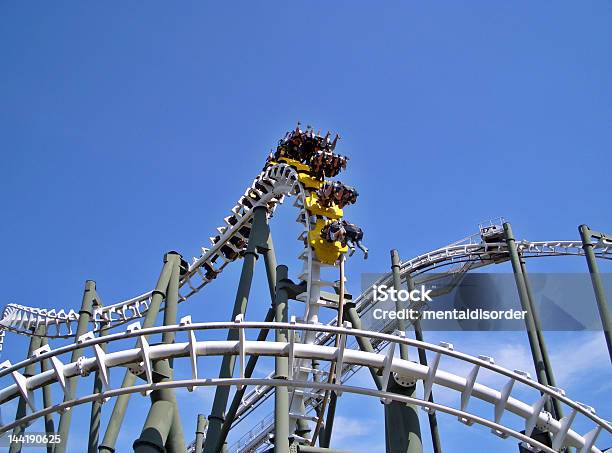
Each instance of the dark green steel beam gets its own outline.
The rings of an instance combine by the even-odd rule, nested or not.
[[[386,453],[422,453],[423,451],[418,413],[416,405],[410,405],[397,401],[393,401],[384,405],[385,421],[385,431]],[[395,382],[394,376],[390,376],[389,382],[386,390],[393,393],[410,397],[414,397],[416,388],[416,384],[410,387],[404,387]]]
[[[151,407],[140,436],[134,443],[134,452],[141,453],[156,451],[174,453],[183,452],[185,447],[182,428],[175,395],[173,389],[162,389],[151,392]],[[176,324],[179,297],[178,293],[180,273],[181,256],[174,252],[169,252],[166,257],[171,264],[171,271],[167,289],[164,313],[164,325],[172,325]],[[171,360],[167,359],[153,361],[153,368],[157,382],[171,382],[173,377],[173,370]],[[162,343],[171,345],[175,339],[175,331],[162,333]],[[170,416],[171,423],[167,425]]]
[[[422,453],[421,435],[417,407],[393,401],[385,405],[384,411],[385,415],[385,429],[386,449],[387,453]],[[394,290],[401,291],[400,257],[397,250],[391,250],[391,266]],[[404,387],[397,384],[391,375],[386,390],[406,396],[415,397],[416,385],[409,387]],[[400,344],[400,359],[409,360],[407,344]],[[398,330],[405,334],[406,328],[404,320],[398,318]],[[399,312],[404,309],[398,296],[396,297],[395,304],[396,311]]]
[[[432,443],[433,453],[442,453],[442,449],[438,426],[436,413],[432,411],[428,412],[428,420],[430,428],[430,432]],[[423,342],[424,340],[421,324],[419,319],[416,319],[413,324],[416,340]],[[424,366],[428,366],[426,351],[422,348],[418,348],[419,363]],[[407,287],[409,292],[415,289],[414,281],[410,273],[406,273],[406,279]],[[431,390],[428,399],[429,402],[434,403],[434,399],[433,390]]]
[[[393,281],[393,286],[397,295],[397,292],[401,290],[400,260],[397,250],[391,250],[391,266]],[[408,351],[408,346],[402,343],[400,345],[400,357],[404,360],[409,360]],[[406,327],[404,319],[398,316],[397,323],[397,327],[399,331],[405,334],[406,332]],[[400,312],[404,309],[398,296],[394,299],[396,312]]]
[[[289,389],[285,386],[275,386],[275,416],[274,453],[287,453],[289,450]],[[277,278],[276,285],[275,310],[275,318],[276,322],[288,323],[288,296],[286,288],[284,285],[288,279],[288,269],[284,264],[276,267],[276,274]],[[274,379],[287,380],[289,376],[288,361],[287,357],[281,356],[275,357],[275,370]],[[275,341],[287,343],[288,339],[288,333],[286,329],[275,329]]]
[[[41,337],[37,335],[33,335],[30,339],[28,351],[28,358],[32,357],[36,349],[40,348],[41,344]],[[26,416],[27,406],[27,400],[21,395],[18,400],[18,405],[16,415],[16,420]],[[26,378],[31,377],[36,374],[36,363],[35,362],[26,366],[23,374]],[[22,446],[22,442],[11,442],[9,448],[9,453],[17,453],[21,452]],[[13,437],[18,437],[24,434],[27,425],[19,425],[14,428],[12,433]]]
[[[331,441],[331,435],[332,435],[338,396],[336,392],[332,391],[330,396],[329,407],[328,406],[326,421],[319,440],[320,447],[329,448]]]
[[[83,296],[75,338],[77,342],[79,337],[87,332],[89,328],[89,322],[93,315],[93,307],[96,294],[96,285],[94,281],[88,280],[85,284],[85,288]],[[72,415],[74,411],[71,410],[61,413],[58,429],[58,434],[63,442],[55,445],[54,453],[64,453],[67,447]],[[78,381],[78,375],[67,379],[66,385],[67,391],[63,402],[72,401],[76,396],[76,388]],[[83,354],[83,349],[75,349],[72,354],[71,358],[71,362],[76,362]]]
[[[345,312],[348,319],[354,329],[362,329],[362,324],[358,314],[353,303],[351,301],[350,306],[348,303]],[[356,339],[359,347],[362,351],[370,353],[375,353],[375,352],[368,338],[360,336],[357,336]],[[382,390],[382,382],[379,376],[374,368],[368,367],[368,369],[376,386],[378,390]]]
[[[239,315],[244,315],[247,307],[254,271],[259,249],[266,247],[269,230],[267,222],[267,209],[263,206],[254,207],[253,218],[246,251],[244,255],[242,269],[232,315],[232,321]],[[229,386],[217,386],[211,413],[209,417],[209,424],[204,446],[204,453],[217,453],[215,449],[220,438],[221,431],[225,418],[225,413],[230,390]],[[236,357],[232,355],[223,356],[219,378],[232,378]],[[238,341],[238,330],[229,329],[227,341]]]
[[[556,388],[556,382],[552,365],[549,357],[539,314],[535,305],[535,301],[527,273],[524,259],[520,257],[521,272],[524,279],[528,297],[530,309],[532,314],[537,337],[541,352],[546,375],[549,385]],[[563,416],[562,407],[560,401],[556,399],[552,399],[552,406],[554,411],[554,415],[559,421]]]
[[[593,287],[604,334],[611,362],[612,362],[612,321],[601,279],[598,266],[592,244],[591,239],[595,233],[602,238],[607,236],[600,233],[598,234],[592,231],[585,225],[580,225],[579,230],[590,274]]]
[[[524,276],[521,269],[521,260],[517,248],[511,225],[506,222],[503,226],[507,245],[513,270],[518,293],[522,309],[526,313],[525,320],[527,334],[537,379],[540,384],[549,385],[546,369],[544,362],[532,311],[530,301]],[[553,413],[554,409],[548,400],[545,407],[548,412]]]
[[[98,448],[99,452],[110,453],[114,453],[117,439],[131,395],[125,394],[116,398],[114,407],[108,423],[106,432],[102,442]],[[172,270],[173,264],[166,253],[164,257],[164,264],[151,298],[150,305],[143,322],[143,328],[148,328],[154,325],[161,306],[162,301],[166,297],[166,293]],[[136,376],[127,369],[121,385],[122,388],[130,387],[135,384]]]
[[[88,446],[88,453],[96,453],[98,450],[98,445],[103,401],[99,399],[93,401],[91,406],[89,435]],[[96,371],[94,378],[93,394],[100,393],[103,391],[103,383],[99,371]],[[104,323],[101,327],[99,336],[102,337],[108,333],[108,323]],[[99,346],[105,353],[107,350],[107,343],[100,343]]]
[[[203,449],[203,444],[205,432],[208,422],[204,414],[199,414],[197,420],[196,434],[195,443],[195,453],[202,453]]]
[[[269,234],[265,250],[263,254],[271,300],[271,307],[268,311],[263,322],[273,322],[275,315],[274,301],[275,297],[276,273],[276,259],[271,234]],[[224,420],[219,438],[217,442],[217,451],[225,443],[230,430],[243,397],[248,387],[244,386],[236,391],[233,398]],[[249,357],[245,369],[245,377],[250,378],[256,366],[259,356],[253,355]],[[257,341],[266,341],[270,329],[261,329],[258,334]]]
[[[50,385],[45,385],[47,386],[43,386],[43,406],[45,409],[53,406],[52,389]],[[49,434],[54,434],[55,432],[54,422],[52,413],[44,415],[45,432]],[[45,372],[50,370],[49,359],[41,361],[41,372]],[[48,338],[45,336],[41,336],[41,347],[48,345]],[[48,444],[46,448],[48,453],[53,453],[54,444]],[[42,335],[46,334],[44,327],[40,333]]]

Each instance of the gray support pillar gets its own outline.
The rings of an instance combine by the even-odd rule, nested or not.
[[[556,387],[556,382],[552,365],[549,358],[548,351],[545,341],[543,330],[542,330],[540,317],[534,302],[534,299],[526,269],[524,258],[520,257],[521,272],[524,279],[528,297],[530,309],[532,313],[535,328],[539,346],[541,351],[544,366],[547,379],[550,386]],[[556,399],[552,399],[552,404],[554,411],[554,415],[559,421],[563,416],[562,408],[560,401]]]
[[[393,286],[396,291],[401,291],[400,261],[400,259],[397,250],[393,249],[395,250],[391,250],[391,267],[393,279]],[[408,360],[408,348],[406,344],[400,344],[400,357],[404,360]],[[397,327],[401,332],[406,333],[406,328],[404,319],[397,318]],[[395,308],[398,313],[404,309],[401,304],[399,297],[396,297],[395,304]]]
[[[220,434],[219,440],[216,447],[218,447],[226,441],[230,429],[234,421],[241,402],[248,386],[244,386],[236,391],[233,398],[225,418]],[[254,355],[250,356],[245,367],[245,378],[250,378],[255,368],[257,362],[258,356]],[[258,334],[257,341],[265,341],[269,332],[269,329],[261,329]],[[272,322],[274,319],[275,312],[273,308],[270,308],[267,313],[264,322]]]
[[[393,401],[388,404],[384,404],[386,453],[421,453],[423,452],[417,406],[395,401]],[[414,397],[416,385],[405,387],[397,383],[394,377],[391,377],[387,386],[387,391],[406,396]]]
[[[277,263],[271,234],[268,228],[268,235],[265,246],[260,248],[263,254],[270,296],[271,304],[274,305],[275,295],[275,287],[277,278],[276,275]]]
[[[441,442],[439,434],[436,412],[428,412],[428,420],[429,424],[433,450],[434,453],[441,453],[442,451]],[[424,341],[420,320],[416,319],[413,323],[415,334],[416,341]],[[423,348],[418,348],[419,363],[424,366],[428,366],[426,352]],[[411,291],[415,288],[414,282],[410,274],[411,273],[406,273],[406,281],[408,290]],[[431,390],[428,399],[429,402],[433,403],[434,399],[433,390]]]
[[[206,428],[208,422],[206,418],[203,414],[199,414],[197,419],[197,423],[195,443],[195,453],[202,453],[203,449],[204,436]]]
[[[544,362],[537,334],[524,275],[522,274],[520,258],[511,226],[509,223],[504,223],[503,226],[509,253],[522,310],[526,312],[525,321],[528,338],[537,378],[539,383],[545,385],[549,385],[546,374]],[[553,409],[549,400],[546,405],[546,410],[552,414]]]
[[[285,386],[275,386],[275,420],[274,453],[289,453],[289,389]],[[288,295],[284,284],[288,279],[288,270],[286,266],[281,265],[276,268],[277,281],[276,286],[275,309],[275,316],[276,322],[288,323]],[[275,359],[275,372],[274,379],[288,380],[288,358],[283,356],[277,356]],[[280,342],[288,342],[287,329],[277,329],[275,332],[275,341]]]
[[[586,225],[580,225],[579,230],[587,263],[589,270],[594,291],[605,338],[611,362],[612,362],[612,321],[601,279],[597,262],[591,241],[593,233]],[[598,236],[604,236],[602,233]]]
[[[43,407],[46,408],[53,406],[52,390],[50,385],[45,385],[42,390],[43,394]],[[45,432],[49,434],[55,434],[54,422],[52,413],[44,415]],[[41,372],[45,372],[50,370],[49,359],[41,361]],[[48,345],[48,338],[42,335],[41,340],[41,347]],[[53,444],[47,444],[47,453],[53,453]],[[45,334],[44,329],[42,334]]]
[[[85,288],[80,311],[75,338],[77,342],[79,337],[87,332],[89,328],[89,323],[93,313],[93,307],[96,294],[96,285],[94,281],[88,280],[85,284]],[[56,453],[64,453],[67,447],[72,415],[74,411],[70,410],[62,413],[60,417],[58,433],[63,441],[56,445],[54,451]],[[73,376],[66,381],[67,393],[64,398],[64,402],[72,400],[76,397],[76,389],[78,381],[78,376]],[[76,362],[83,354],[82,349],[76,349],[72,351],[71,362]]]
[[[164,325],[173,325],[177,323],[177,318],[179,298],[179,287],[181,263],[182,257],[179,253],[169,253],[174,256],[174,268],[169,282],[164,313]],[[185,450],[185,442],[182,424],[174,390],[170,390],[169,395],[174,407],[173,421],[170,430],[166,444],[166,449],[168,453],[183,453]],[[162,342],[166,344],[171,344],[175,342],[176,332],[164,332],[162,336]],[[162,369],[166,366],[169,376],[166,380],[171,381],[173,378],[173,360],[166,360],[167,365],[160,363]],[[184,267],[189,267],[186,263]]]
[[[99,434],[101,418],[102,406],[103,403],[101,399],[93,401],[91,406],[89,435],[88,448],[88,453],[96,453],[98,449]],[[94,394],[103,392],[103,384],[99,372],[97,371],[94,377],[94,385],[92,393]],[[99,336],[102,337],[108,333],[108,323],[102,323]],[[105,353],[107,350],[107,343],[100,343],[99,346]]]
[[[174,453],[183,452],[185,448],[183,433],[174,390],[169,389],[154,390],[151,394],[152,404],[140,437],[134,443],[134,451],[140,453],[156,451]],[[181,256],[175,252],[169,252],[166,257],[172,266],[167,289],[166,300],[164,312],[164,325],[175,325],[176,321],[179,297],[178,293]],[[156,376],[156,382],[168,382],[173,380],[172,362],[168,359],[162,359],[153,362],[153,369]],[[163,344],[172,344],[175,339],[175,332],[163,332],[162,337]],[[168,416],[172,422],[166,427]],[[169,405],[173,408],[168,410]]]
[[[246,311],[258,250],[266,246],[269,233],[269,228],[267,224],[267,211],[265,207],[259,206],[254,208],[254,213],[247,248],[243,260],[243,264],[232,315],[232,321],[240,314],[244,315]],[[217,386],[211,413],[209,417],[209,424],[204,446],[204,453],[216,453],[215,448],[219,440],[222,427],[225,417],[225,412],[230,390],[230,386]],[[224,355],[219,375],[220,378],[232,378],[236,357],[232,355]],[[227,341],[238,341],[238,330],[229,329]]]
[[[326,421],[319,440],[320,447],[327,448],[329,447],[331,441],[331,437],[333,430],[335,415],[337,404],[337,393],[332,390],[330,398]]]
[[[130,394],[119,395],[115,400],[115,404],[102,442],[98,448],[99,452],[110,453],[114,453],[116,441],[129,403]],[[168,258],[168,253],[164,257],[164,264],[155,288],[152,295],[150,304],[143,323],[143,328],[149,328],[154,325],[161,306],[162,301],[165,297],[172,270],[173,263]],[[128,370],[126,371],[121,387],[124,388],[133,386],[136,378],[137,377]]]
[[[268,311],[263,322],[273,322],[275,315],[275,310],[274,306],[275,296],[276,274],[276,259],[271,234],[269,233],[266,247],[263,252],[266,271],[272,306]],[[244,385],[241,389],[237,389],[225,417],[221,430],[217,444],[217,450],[225,443],[228,434],[234,421],[241,402],[248,387]],[[251,355],[248,360],[245,369],[245,377],[250,378],[255,368],[259,356]],[[268,335],[269,329],[261,329],[257,337],[257,341],[265,341]]]
[[[351,301],[351,305],[347,304],[346,311],[347,317],[353,328],[358,330],[362,329],[361,320],[355,308],[353,303]],[[357,336],[356,339],[359,347],[362,351],[370,353],[375,353],[375,352],[368,338]],[[369,371],[378,390],[382,390],[382,383],[380,377],[374,368],[368,367]]]
[[[133,447],[135,452],[142,453],[167,453],[164,445],[170,431],[175,411],[175,405],[168,399],[156,399],[164,396],[161,389],[157,394],[146,419],[141,435],[134,443]]]
[[[395,401],[385,405],[385,429],[386,449],[387,453],[422,453],[421,435],[417,409],[414,405],[406,405]],[[391,266],[394,290],[401,291],[400,259],[397,250],[391,250]],[[406,396],[415,397],[416,385],[404,387],[396,383],[394,379],[390,379],[387,390]],[[409,360],[407,344],[400,344],[400,359]],[[404,319],[398,319],[398,329],[405,334],[406,328]],[[404,309],[398,296],[395,301],[395,307],[398,312]]]
[[[35,350],[41,347],[41,336],[35,335],[30,338],[30,341],[28,351],[28,358],[32,357]],[[27,402],[21,395],[18,400],[18,405],[16,415],[16,420],[26,416],[27,408]],[[36,363],[31,363],[25,367],[23,374],[26,377],[31,377],[36,374]],[[18,442],[11,442],[9,449],[9,453],[20,453],[22,448],[22,443]],[[12,433],[14,437],[18,437],[24,434],[26,427],[25,423],[24,425],[19,425],[14,428]]]

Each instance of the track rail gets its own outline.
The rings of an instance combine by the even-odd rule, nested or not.
[[[400,266],[400,276],[404,279],[409,275],[415,277],[446,266],[454,266],[446,272],[459,275],[476,268],[499,263],[510,259],[506,242],[485,243],[480,240],[480,236],[477,234],[460,241],[402,262]],[[517,243],[517,248],[525,258],[536,258],[554,256],[577,256],[584,255],[581,241],[541,241],[533,242],[524,240]],[[258,385],[246,394],[238,410],[234,424],[241,422],[246,416],[270,397],[273,386]],[[378,279],[354,300],[358,312],[362,315],[373,307],[372,290],[373,285],[392,285],[392,273],[387,273]],[[597,259],[612,260],[612,246],[604,242],[594,243]],[[333,335],[321,331],[317,336],[313,344],[328,345],[333,341]],[[343,368],[340,378],[345,383],[360,367],[356,365]],[[393,321],[377,324],[376,329],[381,332],[391,332],[395,325]],[[383,339],[374,339],[372,345],[375,351],[381,351],[389,344]],[[312,408],[318,401],[312,398],[306,401],[307,408]],[[255,446],[253,442],[239,452],[249,451]],[[331,326],[337,324],[334,318],[326,325]],[[274,426],[269,426],[269,434]],[[409,308],[418,308],[415,304]],[[431,279],[439,277],[434,275]],[[272,378],[272,373],[267,377]]]
[[[279,204],[283,203],[285,197],[293,195],[303,199],[305,192],[298,179],[298,173],[288,164],[276,164],[260,173],[231,210],[231,214],[224,219],[225,224],[217,228],[219,239],[214,242],[214,237],[210,238],[213,245],[209,248],[203,248],[200,256],[194,259],[187,272],[180,280],[180,301],[187,300],[216,278],[228,264],[239,258],[242,248],[234,244],[248,241],[248,234],[244,229],[250,229],[254,207],[266,205],[270,216]],[[15,333],[32,336],[36,326],[45,325],[48,338],[69,338],[74,336],[75,327],[80,315],[72,309],[61,308],[57,309],[37,308],[11,303],[4,307],[0,326]],[[95,309],[92,322],[94,331],[98,331],[102,322],[109,323],[111,328],[145,316],[150,304],[152,290],[138,296],[110,305]],[[232,260],[221,250],[228,250],[237,254]]]
[[[470,243],[454,244],[423,254],[401,263],[401,275],[404,279],[407,274],[414,276],[446,266],[457,265],[460,272],[501,262],[507,260],[509,256],[506,243],[473,243],[469,237]],[[4,308],[0,326],[15,333],[32,336],[32,330],[40,324],[55,328],[48,330],[48,338],[67,338],[75,336],[73,328],[79,316],[74,310],[36,308],[11,303]],[[210,249],[204,249],[202,254],[190,267],[189,273],[181,280],[181,288],[185,294],[181,296],[181,301],[186,300],[212,281],[201,271],[209,264],[219,273],[231,262],[220,253],[221,248],[229,243],[231,238],[236,237],[246,240],[239,232],[242,226],[249,225],[252,217],[252,208],[248,210],[239,202],[231,211],[244,209],[238,224],[218,228],[223,232],[220,241]],[[94,313],[95,330],[98,330],[101,321],[110,321],[113,327],[142,317],[146,314],[152,292],[148,292],[139,296],[98,309]],[[552,241],[530,241],[524,240],[517,242],[518,251],[526,258],[561,256],[583,256],[582,243],[576,240]],[[283,201],[283,197],[296,190],[285,183],[274,188],[281,193],[277,195],[270,193],[254,206],[270,203],[270,208],[274,208]],[[601,241],[593,245],[597,259],[612,260],[612,245]],[[361,313],[371,301],[371,291],[364,291],[355,301]],[[273,181],[277,173],[269,174],[265,172],[259,176],[241,199],[245,198],[257,181],[269,179]],[[391,274],[385,274],[373,284],[379,285],[391,282]],[[283,167],[291,169],[292,177],[296,172],[289,166],[282,164],[272,168]],[[223,263],[219,266],[214,267],[214,263],[220,256]]]
[[[386,346],[403,343],[430,351],[439,359],[443,355],[471,363],[476,367],[484,367],[560,400],[572,409],[571,420],[555,421],[549,414],[540,412],[539,402],[530,405],[508,397],[501,411],[510,411],[553,432],[559,445],[573,445],[587,451],[600,451],[588,445],[602,429],[610,432],[610,424],[594,415],[591,409],[566,398],[557,390],[541,386],[520,373],[513,373],[495,366],[491,360],[478,359],[429,344],[381,333],[334,327],[335,319],[325,326],[318,324],[318,313],[321,306],[320,291],[323,286],[334,287],[334,283],[322,280],[320,264],[305,240],[312,227],[305,201],[307,194],[296,170],[288,164],[275,164],[261,172],[232,209],[209,248],[203,248],[199,257],[195,257],[180,281],[180,301],[187,300],[216,278],[228,264],[239,259],[248,239],[254,208],[265,205],[270,217],[287,196],[295,197],[294,205],[298,210],[297,221],[305,227],[299,239],[305,241],[305,247],[298,257],[305,263],[299,278],[306,282],[306,290],[300,300],[305,303],[304,324],[257,323],[205,323],[147,329],[132,328],[129,332],[110,335],[101,340],[93,338],[104,322],[114,328],[143,317],[149,308],[153,291],[98,309],[93,312],[91,331],[74,345],[51,351],[39,351],[38,356],[13,365],[7,362],[0,365],[0,378],[11,375],[16,383],[0,391],[0,404],[21,395],[29,401],[28,392],[71,376],[139,363],[147,370],[144,349],[128,349],[83,360],[46,373],[23,379],[18,370],[34,361],[57,356],[76,348],[96,345],[171,329],[188,331],[227,328],[286,328],[303,334],[295,345],[294,379],[286,385],[294,389],[312,388],[316,392],[291,391],[291,422],[293,431],[302,402],[311,409],[320,402],[316,391],[332,389],[381,397],[386,400],[403,400],[399,396],[346,385],[347,379],[363,366],[380,368],[386,357],[382,352]],[[509,252],[505,242],[483,242],[478,234],[406,261],[400,265],[400,277],[416,276],[444,267],[459,276],[472,269],[509,260]],[[0,351],[5,330],[29,336],[39,326],[44,325],[47,338],[72,338],[80,315],[71,309],[43,309],[8,303],[0,320]],[[150,346],[146,358],[185,357],[188,350],[192,356],[232,354],[282,355],[287,353],[287,344],[268,342],[245,342],[241,345],[229,342],[193,342],[185,344]],[[503,391],[494,390],[460,376],[430,368],[393,358],[389,366],[391,371],[463,392],[472,385],[467,398],[473,396],[495,405],[498,413]],[[346,349],[340,368],[340,384],[334,385],[310,381],[311,370],[302,364],[314,358],[331,363],[338,360],[339,349],[329,345],[337,335],[370,337],[376,354]],[[182,387],[245,384],[256,386],[242,401],[234,424],[240,421],[268,397],[279,382],[270,376],[265,379],[197,379],[197,368],[193,380],[171,382],[169,386]],[[555,256],[584,255],[581,241],[518,241],[517,246],[522,256],[528,258]],[[465,424],[478,423],[491,427],[500,436],[510,435],[541,449],[541,444],[500,423],[501,414],[492,421],[461,409],[429,404],[425,394],[423,400],[415,399],[414,404],[457,415]],[[577,413],[587,417],[596,424],[595,431],[583,437],[568,428]],[[372,290],[366,290],[354,300],[358,312],[362,314],[372,308]],[[273,430],[273,423],[268,425],[240,451],[251,451],[266,440],[264,434]],[[612,245],[601,241],[593,246],[597,258],[612,260]],[[143,385],[120,390],[106,389],[105,397],[142,390]],[[386,274],[373,284],[390,284],[391,274]],[[74,405],[96,399],[95,394],[76,399]],[[46,411],[36,411],[20,421],[28,421]],[[20,420],[0,428],[0,433],[13,426]],[[390,325],[376,326],[383,332],[389,331]],[[155,383],[148,382],[149,388],[157,388]]]
[[[594,444],[597,435],[603,430],[612,432],[612,424],[596,415],[593,409],[569,398],[560,390],[544,386],[530,379],[527,373],[508,370],[497,365],[488,357],[475,357],[456,351],[448,344],[435,345],[399,336],[341,327],[294,323],[237,322],[232,323],[190,323],[186,317],[179,325],[142,329],[135,325],[129,326],[127,331],[96,339],[91,332],[83,336],[79,343],[50,351],[48,347],[39,349],[33,357],[13,365],[7,362],[0,365],[0,379],[12,378],[14,383],[0,389],[0,404],[22,396],[31,408],[31,414],[0,427],[0,434],[19,424],[28,423],[49,413],[60,411],[77,405],[126,393],[142,392],[163,388],[229,385],[263,385],[273,387],[285,385],[295,389],[333,390],[378,397],[384,402],[400,401],[451,414],[467,425],[475,423],[489,427],[500,437],[514,437],[544,451],[558,452],[565,446],[577,447],[583,452],[601,452]],[[425,391],[423,398],[409,398],[369,388],[296,379],[283,380],[271,379],[248,379],[243,376],[231,379],[202,378],[196,362],[199,357],[221,356],[229,354],[237,355],[242,362],[250,355],[271,356],[286,356],[292,359],[317,359],[330,363],[365,366],[376,369],[389,379],[394,374],[422,381]],[[364,337],[373,340],[382,340],[391,345],[403,344],[428,351],[435,356],[428,367],[398,358],[389,353],[368,353],[348,347],[344,348],[300,343],[245,340],[246,335],[240,335],[238,341],[197,340],[194,333],[222,329],[237,329],[242,331],[263,328],[307,332],[319,332],[353,338]],[[99,394],[87,395],[44,409],[36,408],[33,392],[50,385],[59,387],[59,394],[63,394],[62,382],[74,376],[81,380],[98,370],[105,384],[105,390]],[[152,382],[152,362],[163,358],[186,359],[192,368],[192,379],[175,381],[162,384]],[[189,340],[172,344],[149,345],[146,341],[139,341],[139,347],[118,350],[111,353],[103,353],[99,345],[114,343],[133,338],[141,338],[169,331],[184,332]],[[142,368],[147,379],[145,384],[122,389],[111,389],[108,377],[111,370],[128,366]],[[434,384],[458,392],[461,396],[459,408],[427,402],[428,393]],[[570,408],[570,415],[559,422],[541,408],[547,399],[556,399]],[[477,378],[479,369],[486,369],[507,379],[507,384],[498,390],[480,383]],[[471,371],[464,376],[442,370],[440,359],[461,361],[472,365]],[[535,402],[525,402],[513,397],[510,390],[521,385],[545,395]],[[26,365],[49,359],[54,364],[51,370],[27,377],[20,372]],[[469,402],[473,398],[492,405],[494,416],[490,418],[469,411]],[[528,437],[536,426],[553,434],[553,448],[547,447]],[[63,364],[58,357],[78,347],[93,353],[76,362]],[[587,418],[594,426],[592,430],[582,435],[570,429],[577,415]],[[519,425],[502,422],[516,417],[503,417],[504,413],[511,413],[524,421]],[[526,436],[519,433],[520,429],[526,429]]]

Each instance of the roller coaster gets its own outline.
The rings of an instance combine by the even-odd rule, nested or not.
[[[132,448],[137,452],[339,452],[331,447],[335,412],[343,393],[379,399],[384,406],[386,452],[423,452],[417,408],[427,411],[433,452],[442,451],[435,414],[450,414],[466,426],[481,425],[500,438],[514,438],[522,451],[601,453],[596,443],[602,432],[612,433],[612,424],[596,414],[595,409],[570,398],[555,383],[525,267],[526,258],[576,255],[586,257],[608,347],[610,343],[609,315],[596,261],[612,259],[612,242],[608,236],[581,225],[579,240],[557,241],[516,241],[509,223],[501,220],[482,225],[474,235],[403,262],[392,250],[391,271],[372,284],[398,288],[434,281],[442,274],[457,279],[475,269],[503,262],[511,262],[522,308],[527,311],[526,328],[537,375],[502,367],[491,357],[470,355],[457,351],[451,343],[425,343],[419,321],[411,321],[416,339],[408,338],[406,324],[400,320],[372,322],[368,316],[376,305],[369,287],[354,299],[346,290],[345,261],[357,245],[367,254],[361,229],[344,220],[344,207],[357,201],[357,190],[329,180],[347,167],[347,158],[334,153],[338,139],[298,127],[284,137],[209,242],[190,264],[174,251],[166,253],[158,281],[151,291],[111,305],[103,305],[94,281],[86,281],[81,308],[40,308],[8,303],[0,318],[0,351],[7,334],[29,336],[30,345],[25,360],[0,363],[0,409],[15,399],[18,405],[14,419],[1,421],[0,433],[20,440],[35,420],[44,419],[46,434],[59,434],[61,442],[45,446],[50,453],[67,452],[73,406],[91,405],[87,452],[114,452],[132,394],[150,397],[150,408]],[[202,322],[189,316],[177,320],[177,307],[220,278],[227,265],[243,261],[231,319],[223,322]],[[276,263],[269,221],[276,209],[290,199],[301,227],[298,258],[303,264],[295,281],[289,278],[288,267]],[[215,387],[215,398],[208,418],[201,415],[194,422],[195,440],[186,442],[175,390]],[[256,262],[261,255],[264,261],[271,304],[263,321],[247,320],[247,309]],[[273,397],[275,409],[230,446],[227,435],[239,424],[251,422],[258,408]],[[437,387],[458,393],[456,406],[436,403],[433,397]],[[253,378],[260,357],[274,359],[275,370],[264,378]],[[478,381],[483,369],[501,378],[505,384],[497,389]],[[350,380],[360,368],[370,371],[371,385],[351,385]],[[217,376],[201,362],[214,357],[222,362]],[[190,379],[175,379],[177,364],[191,371]],[[451,372],[453,362],[468,366],[465,375]],[[289,303],[303,311],[301,317],[289,316]],[[112,386],[111,375],[124,374],[121,386]],[[9,452],[19,452],[25,445],[11,441]],[[106,428],[101,423],[103,410],[111,413]],[[582,434],[575,429],[578,422],[591,428]],[[532,401],[518,398],[524,394],[536,395]],[[422,305],[411,303],[410,309],[422,310]],[[53,348],[51,341],[69,344]]]

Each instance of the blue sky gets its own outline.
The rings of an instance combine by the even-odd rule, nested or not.
[[[174,249],[191,258],[207,240],[263,164],[267,152],[297,120],[342,134],[339,151],[352,157],[342,180],[359,188],[360,202],[347,210],[347,218],[363,226],[372,257],[365,263],[356,255],[348,264],[350,288],[357,293],[360,272],[385,272],[393,246],[406,258],[441,246],[474,232],[479,221],[502,214],[513,223],[516,237],[537,240],[578,238],[577,227],[581,222],[608,232],[612,223],[608,161],[612,144],[612,4],[600,0],[578,5],[572,2],[440,2],[433,4],[391,1],[375,8],[370,2],[233,2],[230,6],[205,2],[109,4],[55,2],[1,3],[0,51],[1,197],[4,215],[0,223],[2,303],[78,308],[85,279],[95,279],[104,302],[115,303],[153,287],[165,251]],[[591,386],[567,371],[566,382],[570,395],[597,406],[609,417],[612,408],[599,405],[611,392],[595,384],[611,380],[603,343],[593,333],[574,336],[547,334],[557,367],[584,368],[585,375],[599,377]],[[217,282],[180,310],[203,321],[228,318],[240,266],[235,265]],[[504,353],[509,368],[527,352],[524,337],[455,335],[456,348],[478,355],[481,344]],[[449,417],[441,429],[446,451],[461,451],[466,438],[499,451],[516,451],[514,442],[493,439],[474,427],[469,431]],[[279,257],[297,275],[297,231],[289,205],[282,207],[272,226]],[[382,441],[377,419],[365,430],[346,419],[343,446],[351,448],[351,438],[377,452]],[[583,271],[583,259],[554,259],[528,263],[530,271]],[[201,400],[183,397],[185,431],[193,432],[196,412],[208,413],[210,401],[203,391]],[[269,304],[264,284],[257,282],[247,318],[260,318]],[[25,342],[9,334],[3,357],[14,361],[25,353]],[[349,398],[338,410],[347,418],[355,407],[370,403],[374,414],[380,403]],[[120,448],[128,449],[141,427],[139,422],[127,427]],[[585,362],[578,354],[585,347],[592,354]],[[146,407],[145,402],[132,402],[131,408]],[[76,416],[75,428],[86,430]]]

